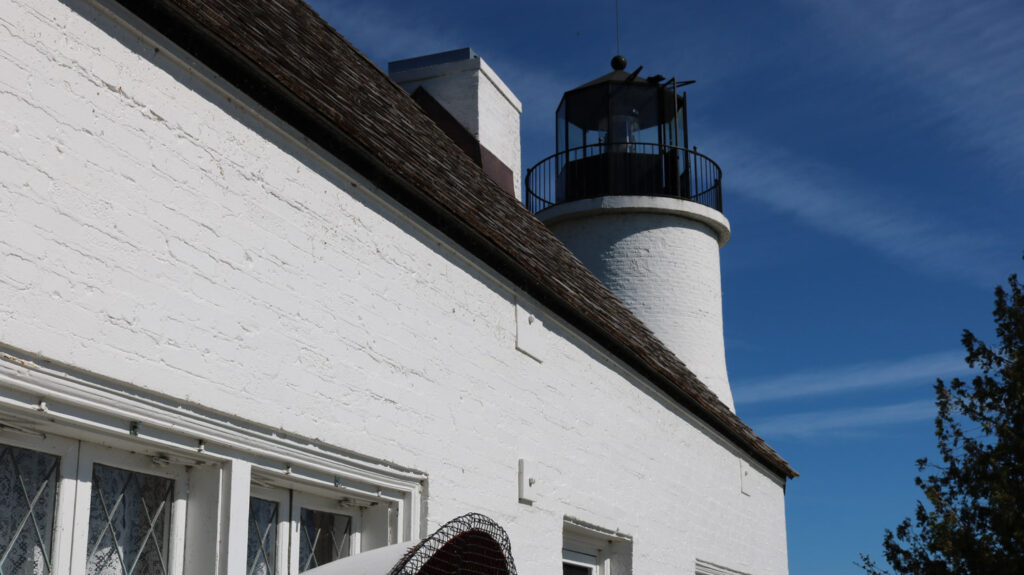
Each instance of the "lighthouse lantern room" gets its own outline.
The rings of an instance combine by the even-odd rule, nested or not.
[[[565,93],[556,113],[556,153],[537,164],[527,173],[528,205],[534,213],[561,202],[612,195],[641,195],[677,197],[698,202],[721,211],[721,171],[712,160],[689,148],[685,93],[678,90],[691,83],[661,76],[641,76],[642,66],[631,72],[625,71],[626,59],[617,55],[612,61],[613,71]]]

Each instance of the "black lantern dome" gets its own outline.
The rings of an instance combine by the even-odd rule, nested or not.
[[[721,211],[721,176],[717,164],[689,148],[686,114],[686,96],[678,89],[693,82],[679,82],[659,76],[641,77],[642,67],[627,73],[625,57],[617,56],[612,61],[613,71],[565,93],[556,113],[556,153],[530,169],[526,176],[527,204],[533,213],[562,202],[612,195],[637,195],[670,196],[697,201]]]

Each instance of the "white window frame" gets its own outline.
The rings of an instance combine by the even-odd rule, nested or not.
[[[366,509],[377,503],[388,506],[387,543],[410,541],[424,536],[421,518],[426,474],[354,455],[339,448],[304,438],[291,438],[277,429],[263,428],[246,420],[234,421],[197,405],[184,405],[127,384],[47,367],[47,362],[14,355],[0,347],[0,442],[61,457],[51,548],[53,573],[83,575],[88,543],[89,491],[82,488],[86,481],[91,485],[93,462],[154,475],[176,474],[187,468],[184,479],[177,481],[172,507],[172,555],[169,559],[169,573],[197,572],[226,573],[246,564],[250,495],[267,499],[279,489],[329,498],[337,512],[339,500],[351,501],[352,511],[354,532]],[[279,509],[278,541],[289,541],[291,520],[293,507],[289,498]],[[278,554],[280,574],[289,573],[291,551]],[[350,542],[353,555],[362,550],[363,538],[359,535]],[[188,553],[182,551],[187,541]]]
[[[289,550],[290,544],[291,520],[290,491],[282,488],[271,488],[254,485],[250,487],[250,497],[278,503],[276,534],[275,563],[275,573],[284,575],[290,573],[290,554]],[[247,533],[248,533],[250,517],[247,513],[246,520]]]
[[[592,555],[578,551],[569,548],[563,547],[562,554],[562,564],[589,568],[593,575],[607,575],[610,571],[609,560],[596,555]]]
[[[619,557],[618,562],[614,561],[619,555],[628,553],[631,558],[632,538],[616,531],[603,529],[570,517],[565,517],[563,525],[562,563],[591,568],[593,575],[629,575],[632,571],[628,562],[624,563],[625,557]],[[613,564],[619,566],[613,569]]]
[[[77,460],[80,443],[76,440],[17,431],[13,428],[2,426],[0,430],[0,443],[53,455],[60,458],[58,469],[58,485],[56,496],[51,544],[51,559],[52,573],[70,573],[70,563],[72,556],[72,531],[63,527],[74,523],[75,502],[77,487]]]
[[[291,569],[288,573],[293,574],[301,573],[299,563],[301,544],[301,512],[302,508],[346,516],[350,518],[350,526],[349,555],[355,555],[361,551],[361,532],[362,526],[360,510],[347,505],[342,505],[339,498],[331,498],[300,491],[293,490],[292,494],[290,531],[291,537],[289,564]]]
[[[75,517],[90,518],[93,468],[95,464],[171,479],[174,483],[170,513],[167,556],[167,571],[169,575],[180,575],[183,571],[189,474],[184,465],[174,463],[158,455],[145,455],[83,442],[79,452]],[[87,575],[88,543],[88,534],[90,526],[87,522],[77,522],[73,534],[71,575]]]
[[[590,568],[593,575],[611,575],[611,559],[607,545],[602,545],[600,541],[595,538],[586,537],[573,532],[564,532],[563,537],[562,563]]]
[[[384,505],[393,510],[397,509],[400,502],[381,497],[362,500],[352,499],[345,491],[277,480],[270,486],[261,476],[250,488],[250,497],[276,502],[278,506],[277,540],[275,565],[279,574],[298,574],[300,566],[301,509],[308,509],[344,515],[350,518],[349,554],[354,555],[364,552],[366,523],[363,515],[373,504]],[[389,544],[394,543],[396,534],[389,530],[385,536]]]
[[[147,455],[58,436],[35,437],[0,428],[0,443],[37,451],[60,457],[58,487],[56,496],[51,551],[52,573],[69,573],[73,575],[87,575],[88,542],[93,466],[97,464],[171,479],[175,482],[171,508],[167,510],[170,516],[167,556],[168,575],[181,575],[183,571],[184,545],[189,475],[184,465],[174,463],[157,455]],[[76,522],[75,517],[87,519]]]

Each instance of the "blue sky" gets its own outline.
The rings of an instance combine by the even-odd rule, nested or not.
[[[803,474],[787,488],[787,513],[792,575],[860,573],[853,564],[861,551],[879,555],[882,531],[913,511],[915,458],[934,453],[932,388],[936,377],[968,376],[958,338],[965,327],[991,340],[992,289],[1012,272],[1022,271],[1024,188],[1024,10],[1017,0],[979,2],[862,0],[729,2],[620,1],[622,54],[646,73],[698,80],[688,90],[691,141],[722,166],[725,209],[734,233],[722,253],[727,358],[738,413]],[[563,92],[607,72],[615,47],[614,0],[493,3],[457,1],[319,0],[313,6],[382,69],[393,60],[472,45],[521,99],[524,169],[554,152],[554,111]]]

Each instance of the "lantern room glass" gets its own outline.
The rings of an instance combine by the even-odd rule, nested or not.
[[[568,92],[563,96],[556,114],[556,202],[610,195],[679,195],[682,185],[679,177],[682,155],[678,147],[685,105],[676,92],[674,80],[637,78],[622,71],[617,71]]]
[[[563,96],[556,114],[556,149],[562,153],[579,147],[604,144],[608,151],[623,151],[623,145],[647,144],[642,148],[657,151],[650,146],[679,146],[678,134],[682,120],[683,106],[679,97],[671,86],[657,82],[639,79],[629,79],[625,73],[618,73],[622,78],[606,77],[568,92]]]

